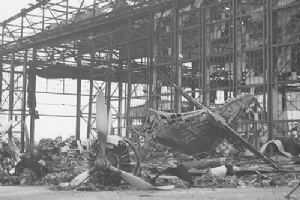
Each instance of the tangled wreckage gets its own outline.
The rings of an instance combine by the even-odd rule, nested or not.
[[[251,95],[246,95],[231,100],[221,107],[217,108],[211,112],[207,112],[207,110],[202,109],[186,113],[168,113],[156,110],[151,110],[154,114],[154,118],[152,118],[151,127],[155,140],[165,145],[169,146],[182,152],[191,155],[202,153],[210,153],[226,138],[231,139],[227,131],[222,125],[225,123],[232,127],[237,127],[237,122],[246,108],[253,102],[259,104],[256,98]],[[223,119],[216,120],[214,113],[220,115]],[[220,124],[219,121],[224,119],[224,122]]]
[[[20,154],[15,143],[9,145],[2,140],[0,163],[1,163],[0,176],[0,183],[5,185],[32,184],[48,184],[59,185],[64,188],[89,188],[96,185],[120,185],[122,179],[137,189],[172,189],[173,185],[155,186],[158,179],[172,181],[175,176],[192,186],[209,187],[213,184],[223,187],[229,186],[235,187],[241,184],[240,180],[232,177],[256,174],[255,182],[268,179],[268,184],[274,184],[273,178],[266,177],[263,173],[276,173],[276,177],[281,172],[296,172],[290,169],[286,169],[280,164],[265,156],[266,146],[263,151],[259,152],[241,137],[235,130],[238,126],[238,120],[250,104],[260,105],[253,95],[245,95],[230,100],[220,107],[211,110],[189,98],[200,110],[186,113],[171,113],[155,110],[150,110],[153,114],[149,119],[144,132],[150,133],[156,146],[159,143],[171,148],[175,152],[181,152],[183,156],[169,158],[170,151],[163,148],[158,149],[164,155],[153,159],[143,159],[144,155],[140,155],[137,147],[131,140],[110,134],[111,121],[109,115],[104,114],[106,109],[104,97],[99,94],[96,108],[98,140],[82,142],[72,137],[64,141],[59,137],[54,140],[50,139],[41,140],[35,151],[30,153]],[[242,151],[247,149],[257,157],[248,158],[246,163],[242,158],[217,157],[214,153],[225,141],[235,149]],[[151,151],[157,151],[157,148],[141,144],[138,149],[147,148]],[[290,157],[289,164],[298,164],[299,160]],[[291,155],[282,148],[278,148],[283,155]],[[285,174],[283,179],[287,181],[291,176]],[[253,185],[253,177],[250,177],[250,181]],[[204,155],[198,158],[194,155]],[[250,161],[251,165],[244,165]],[[5,135],[4,128],[1,133]],[[217,177],[223,177],[219,181]],[[171,181],[170,184],[177,184]],[[160,176],[164,174],[168,176]]]

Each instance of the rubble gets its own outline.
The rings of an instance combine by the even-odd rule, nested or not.
[[[252,187],[271,187],[287,185],[295,186],[297,181],[300,177],[300,166],[295,165],[297,158],[291,158],[280,155],[274,155],[272,158],[282,164],[285,171],[275,170],[266,164],[260,159],[253,157],[247,157],[232,155],[228,157],[215,158],[210,156],[203,158],[199,158],[183,154],[179,154],[172,150],[156,143],[149,143],[146,149],[142,150],[142,168],[140,176],[149,181],[158,185],[165,185],[172,184],[178,187],[185,188],[189,187],[212,188],[229,188]],[[75,147],[77,143],[70,139],[65,141],[55,142],[57,140],[43,139],[38,146],[39,152],[38,157],[44,161],[48,171],[46,175],[39,175],[35,172],[27,168],[22,173],[10,174],[6,171],[2,170],[0,174],[0,181],[2,185],[58,185],[62,183],[71,181],[77,175],[87,169],[86,154],[85,152],[80,153]],[[132,188],[128,185],[125,185],[120,182],[109,183],[103,178],[103,174],[99,174],[94,176],[87,182],[76,189],[81,190],[98,190],[121,189]],[[73,144],[71,150],[64,152],[59,151],[67,144]],[[189,173],[182,176],[177,169],[185,167]]]
[[[232,150],[232,147],[227,148],[231,142],[224,140],[225,146],[218,146],[218,154],[197,154],[191,155],[180,153],[176,150],[160,144],[152,140],[152,135],[148,132],[139,132],[139,138],[143,137],[143,143],[136,141],[134,142],[139,144],[139,151],[141,155],[142,164],[139,176],[151,183],[159,186],[172,184],[180,188],[194,187],[205,188],[228,188],[288,186],[295,187],[300,177],[300,173],[299,158],[294,155],[275,150],[272,159],[281,165],[281,169],[275,169],[264,162],[262,158],[257,158],[254,154],[246,156],[243,151]],[[59,136],[55,139],[42,139],[37,146],[35,156],[21,155],[21,161],[17,164],[16,160],[20,159],[20,155],[15,145],[8,146],[5,142],[2,144],[0,162],[2,167],[0,171],[0,185],[45,185],[62,186],[55,189],[74,189],[67,185],[74,177],[88,169],[88,161],[92,153],[86,150],[97,151],[96,142],[90,145],[84,146],[73,137],[71,137],[63,141]],[[76,188],[79,190],[98,190],[121,189],[133,188],[127,184],[124,184],[116,174],[104,173],[99,172],[92,176],[88,181]],[[267,144],[261,148],[261,153],[268,153]],[[280,149],[285,149],[286,143],[282,142]],[[31,166],[20,170],[17,166]],[[114,156],[108,152],[107,156]],[[39,170],[33,166],[39,166]],[[132,133],[133,139],[136,134]],[[13,173],[11,169],[16,169]]]
[[[8,145],[8,143],[2,142],[3,148],[0,149],[0,167],[0,174],[2,178],[0,180],[0,184],[9,185],[25,185],[48,184],[57,184],[62,181],[66,181],[70,180],[75,176],[81,172],[85,166],[84,164],[85,162],[83,154],[76,154],[76,155],[72,152],[66,155],[62,155],[59,148],[68,145],[73,148],[72,144],[67,144],[67,142],[75,140],[73,138],[69,138],[63,142],[58,139],[42,139],[37,146],[34,154],[26,153],[22,155],[20,154],[16,145]],[[14,171],[13,173],[10,171]]]

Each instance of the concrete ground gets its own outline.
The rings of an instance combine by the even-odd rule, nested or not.
[[[265,188],[221,189],[204,189],[200,188],[182,189],[175,189],[171,191],[145,191],[139,190],[105,191],[84,192],[80,191],[55,191],[51,190],[47,187],[27,187],[5,186],[0,186],[0,200],[97,200],[102,199],[135,200],[142,199],[153,200],[157,199],[168,200],[178,199],[197,200],[253,200],[280,200],[285,199],[284,194],[292,189],[288,187],[270,188]],[[294,194],[295,199],[300,199],[300,187]]]

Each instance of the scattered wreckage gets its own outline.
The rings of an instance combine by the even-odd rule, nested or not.
[[[41,140],[37,148],[37,154],[19,154],[19,158],[14,158],[16,164],[14,175],[10,171],[13,165],[1,170],[12,176],[26,172],[26,168],[30,168],[38,177],[42,177],[43,183],[55,184],[65,188],[78,188],[92,181],[99,181],[100,175],[103,185],[117,185],[121,183],[121,179],[138,189],[146,189],[157,190],[172,189],[176,183],[172,182],[165,183],[160,181],[179,178],[190,186],[207,187],[213,187],[213,185],[234,187],[241,184],[240,177],[247,175],[256,176],[255,181],[261,183],[267,180],[269,185],[273,184],[273,179],[269,178],[264,174],[279,173],[284,173],[282,179],[291,180],[285,173],[289,171],[264,155],[268,145],[275,143],[279,151],[288,157],[292,157],[289,153],[285,152],[283,147],[280,147],[280,142],[270,141],[259,152],[238,135],[233,129],[237,126],[236,121],[246,108],[252,103],[258,103],[254,96],[246,95],[228,101],[224,106],[211,110],[197,104],[200,109],[189,113],[168,113],[151,109],[154,115],[149,123],[148,130],[156,141],[188,156],[183,159],[172,158],[175,162],[163,167],[159,166],[149,167],[149,163],[142,163],[138,150],[130,140],[109,134],[111,123],[110,114],[107,115],[104,97],[100,94],[97,98],[96,114],[98,139],[94,141],[79,142],[72,137],[63,142],[60,137],[54,140],[48,139]],[[237,149],[249,149],[257,158],[219,158],[213,157],[213,152],[225,139]],[[26,184],[25,178],[19,175],[20,180],[12,182],[16,184]],[[203,154],[208,156],[197,159],[193,156]],[[165,186],[155,186],[158,181]],[[251,179],[248,184],[253,184],[253,176]],[[251,166],[244,163],[251,162]],[[166,158],[158,158],[164,160]]]
[[[204,107],[187,95],[186,97],[202,109],[187,113],[168,113],[155,110],[150,110],[154,113],[154,117],[150,123],[151,129],[150,131],[153,132],[155,140],[163,144],[171,147],[177,150],[190,155],[205,153],[211,154],[216,148],[225,138],[234,146],[238,149],[248,149],[254,154],[262,159],[276,169],[280,168],[276,163],[259,152],[242,138],[232,127],[236,126],[237,120],[243,112],[253,101],[258,103],[256,98],[254,96],[250,95],[241,96],[228,102],[223,106],[212,111],[209,109]]]
[[[72,136],[63,141],[61,137],[58,137],[54,139],[41,139],[39,143],[32,152],[20,153],[13,141],[11,145],[3,141],[4,148],[0,148],[0,162],[1,166],[0,171],[0,184],[9,185],[20,185],[52,184],[57,185],[63,182],[70,181],[77,175],[81,173],[87,169],[89,164],[93,164],[97,158],[98,154],[101,153],[98,140],[89,140],[81,142]],[[126,138],[122,138],[115,135],[110,135],[107,137],[106,148],[106,156],[112,165],[118,167],[118,169],[126,171],[128,173],[137,174],[140,168],[140,158],[136,148],[132,142]],[[117,185],[121,182],[118,177],[112,174],[109,174],[103,178],[102,183],[106,185]]]
[[[202,109],[186,113],[169,113],[157,110],[151,110],[154,114],[150,124],[152,134],[156,141],[173,148],[181,152],[191,155],[202,153],[210,153],[226,138],[231,139],[227,133],[228,131],[218,122],[222,121],[232,127],[236,126],[237,120],[242,114],[243,112],[253,101],[258,104],[257,99],[251,95],[245,95],[231,100],[221,107],[216,109],[211,112],[207,112],[207,110]],[[217,121],[214,116],[213,113],[219,114],[222,118]]]

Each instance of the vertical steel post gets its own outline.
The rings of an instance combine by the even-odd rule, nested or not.
[[[266,50],[267,45],[267,41],[266,30],[268,26],[267,14],[268,10],[267,6],[266,1],[264,1],[263,6],[264,6],[263,13],[264,20],[263,21],[263,84],[263,119],[265,123],[267,120],[267,116],[264,114],[267,113],[267,91],[267,78],[266,61],[266,56],[267,48]]]
[[[118,99],[118,135],[121,136],[122,136],[122,120],[123,104],[122,106],[123,100],[123,85],[122,80],[119,80],[118,87],[119,90],[118,91],[119,94],[117,95],[119,96]]]
[[[2,104],[2,90],[3,82],[2,84],[3,80],[3,56],[1,53],[0,58],[0,108]],[[2,29],[1,44],[1,49],[3,49],[4,39],[4,30],[5,24],[2,25]]]
[[[9,120],[13,120],[13,116],[14,100],[14,82],[15,66],[15,53],[12,53],[11,56],[10,76],[9,91]],[[12,141],[12,128],[10,128],[8,132],[8,139],[10,145]]]
[[[92,124],[91,123],[92,113],[93,95],[93,78],[95,63],[95,34],[93,34],[92,45],[92,50],[90,56],[91,56],[90,67],[89,87],[89,99],[88,114],[87,131],[87,137],[89,140],[90,136]],[[96,7],[95,9],[96,4],[96,0],[94,0],[93,5],[93,23],[95,23]],[[67,5],[69,4],[68,0],[67,1]]]
[[[272,22],[273,24],[272,15],[272,0],[268,0],[267,3],[267,52],[267,79],[267,116],[268,128],[269,140],[273,140],[273,106],[273,44],[272,46],[273,42],[272,27],[273,29]]]
[[[237,67],[241,67],[242,66],[237,66],[237,0],[234,0],[232,1],[233,5],[233,97],[236,97],[238,93],[237,84],[238,81],[237,80],[238,77],[237,72]],[[228,80],[231,81],[231,79]]]
[[[24,51],[23,71],[23,75],[22,92],[22,98],[21,117],[21,152],[23,153],[25,149],[25,132],[26,114],[26,96],[27,78],[26,72],[27,70],[27,50]],[[21,41],[23,41],[24,23],[24,17],[22,14],[21,21]]]
[[[21,119],[21,152],[24,152],[25,146],[25,132],[26,114],[26,99],[27,77],[27,50],[25,50],[24,55],[23,72],[23,77],[22,94],[22,98],[23,96],[22,102]]]
[[[206,106],[208,106],[208,102],[209,98],[207,91],[207,81],[210,81],[208,80],[207,79],[207,71],[206,52],[206,22],[205,18],[206,16],[205,11],[205,7],[203,2],[201,8],[200,6],[201,18],[201,24],[200,28],[201,34],[200,40],[201,44],[201,66],[200,70],[201,74],[199,77],[200,79],[199,83],[201,83],[202,99],[202,104]]]
[[[44,31],[45,27],[45,1],[42,6],[42,31]]]
[[[131,86],[132,71],[131,54],[132,44],[131,39],[132,41],[132,20],[130,17],[128,24],[128,34],[127,53],[127,75],[126,79],[127,85],[127,95],[126,100],[127,98],[126,105],[126,136],[129,137],[130,133],[131,126],[130,111],[131,102],[132,84]]]
[[[31,79],[31,94],[29,98],[31,98],[31,105],[32,103],[30,110],[30,151],[32,152],[34,147],[35,133],[35,129],[36,111],[35,109],[36,105],[36,101],[35,97],[36,89],[36,74],[37,56],[37,50],[35,49],[33,49],[32,60],[33,64],[29,67],[31,68],[31,72],[29,73],[32,73],[30,77]]]
[[[87,138],[90,138],[91,129],[92,125],[91,123],[92,113],[93,95],[93,75],[95,63],[95,55],[94,48],[93,49],[92,47],[93,51],[91,54],[91,63],[90,70],[89,87],[89,98],[88,115],[87,132]],[[94,39],[93,42],[94,43]],[[94,44],[92,45],[94,46]]]
[[[197,66],[199,65],[199,61],[193,61],[192,64],[192,73],[193,81],[191,85],[192,94],[191,95],[194,100],[196,97],[196,88],[197,86],[194,80],[194,78],[197,73]],[[192,111],[196,108],[195,107],[192,103],[189,103],[189,110]],[[190,54],[191,56],[191,51]]]
[[[76,111],[76,129],[75,131],[76,135],[76,139],[79,140],[80,138],[80,127],[81,111],[81,74],[80,72],[78,76],[77,79],[77,93],[76,98],[77,96]],[[79,71],[81,70],[81,55],[82,54],[78,53],[77,58],[77,67]]]
[[[182,66],[179,60],[179,54],[180,50],[179,47],[181,42],[179,40],[182,38],[179,33],[179,19],[178,4],[178,0],[175,0],[173,6],[173,25],[172,23],[173,29],[173,41],[172,39],[173,44],[172,45],[173,49],[172,53],[173,53],[172,59],[173,57],[173,62],[172,62],[175,67],[176,81],[176,85],[181,88],[182,84]],[[175,92],[175,112],[179,113],[181,110],[182,98],[180,94],[176,89]]]
[[[110,29],[108,45],[109,50],[108,61],[108,72],[106,78],[107,76],[106,85],[106,102],[108,111],[110,110],[111,100],[111,72],[112,64],[113,48],[112,50],[113,30],[111,23],[110,25]]]
[[[148,40],[147,45],[148,43],[147,54],[148,74],[149,79],[148,92],[148,108],[154,108],[153,107],[153,92],[152,88],[153,84],[153,73],[154,69],[153,62],[153,17],[152,12],[149,16],[148,23]],[[146,109],[148,110],[150,109]]]
[[[160,34],[160,30],[158,21],[154,18],[154,14],[152,17],[152,22],[150,25],[150,31],[152,31],[152,38],[150,39],[153,39],[153,46],[151,46],[152,50],[151,54],[149,54],[153,56],[151,57],[150,57],[151,73],[152,82],[151,83],[151,90],[152,108],[157,109],[158,109],[160,102],[160,98],[157,89],[158,91],[158,83],[157,85],[158,79],[158,74],[157,70],[158,68],[157,64],[159,55],[160,40],[159,40],[161,36]],[[156,37],[153,37],[153,36],[155,32]]]
[[[69,19],[69,0],[66,0],[66,21],[70,20]],[[95,2],[94,0],[94,4],[95,6]]]

